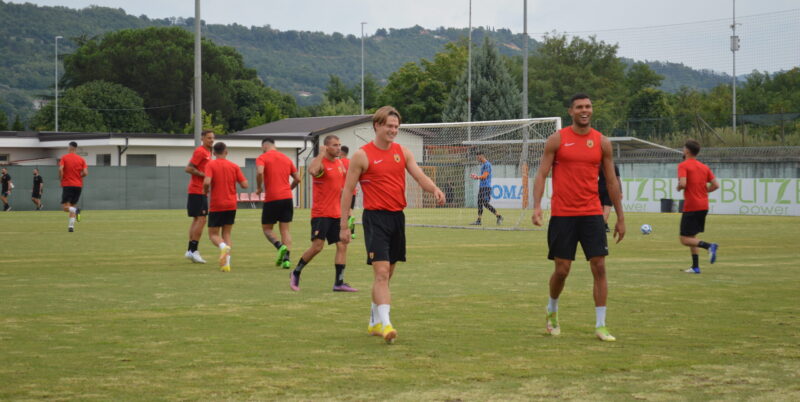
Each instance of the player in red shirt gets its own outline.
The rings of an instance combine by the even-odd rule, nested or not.
[[[208,200],[203,188],[205,174],[204,172],[207,164],[211,159],[211,152],[215,137],[214,132],[210,130],[204,130],[201,135],[201,145],[195,149],[191,158],[184,171],[191,175],[188,188],[187,209],[188,216],[193,218],[189,231],[189,242],[185,257],[196,263],[205,263],[198,250],[198,245],[207,219],[208,211]]]
[[[339,157],[340,143],[338,136],[329,135],[324,138],[321,151],[308,166],[308,172],[313,178],[313,204],[311,214],[311,237],[312,245],[301,257],[296,267],[290,274],[290,288],[298,292],[300,276],[303,269],[323,248],[326,240],[330,244],[336,243],[336,251],[334,263],[336,275],[333,288],[334,292],[357,292],[344,281],[344,274],[347,246],[339,240],[340,228],[340,201],[346,170]]]
[[[532,219],[534,225],[539,226],[543,224],[541,204],[546,178],[552,169],[553,173],[552,180],[551,216],[548,229],[549,259],[554,260],[555,268],[549,283],[550,300],[547,307],[546,330],[551,335],[560,335],[558,319],[558,299],[564,287],[579,241],[590,266],[594,281],[594,296],[596,311],[596,325],[595,334],[601,341],[614,341],[605,324],[607,293],[607,282],[605,268],[605,257],[608,253],[604,219],[597,186],[600,166],[605,173],[607,189],[617,214],[614,236],[619,244],[625,233],[624,214],[622,210],[620,189],[616,178],[610,141],[598,131],[591,128],[592,103],[587,94],[576,94],[571,99],[568,111],[573,124],[553,134],[547,139],[534,185],[534,212]]]
[[[69,219],[68,232],[74,232],[74,226],[76,221],[80,222],[81,216],[81,210],[76,206],[80,198],[83,185],[83,177],[88,176],[88,168],[85,160],[76,153],[78,144],[73,141],[69,143],[68,152],[59,160],[59,177],[61,181],[62,191],[62,204],[63,210],[69,214]]]
[[[349,168],[350,164],[350,160],[348,157],[349,151],[349,147],[342,145],[340,148],[339,158],[342,162],[344,166],[346,172]],[[349,215],[348,220],[348,226],[351,231],[351,238],[354,239],[356,238],[355,233],[355,217]],[[351,212],[355,206],[356,198],[358,191],[355,187],[353,194],[351,204]]]
[[[382,337],[388,343],[392,343],[397,336],[397,332],[393,327],[390,320],[391,294],[389,288],[389,282],[398,261],[405,261],[405,219],[403,211],[406,205],[405,190],[406,170],[415,179],[423,190],[433,194],[438,205],[445,205],[445,195],[417,164],[413,155],[406,147],[394,142],[401,120],[399,112],[391,106],[384,106],[377,110],[373,117],[374,140],[355,152],[350,164],[341,198],[340,239],[345,245],[352,239],[347,220],[351,210],[349,202],[356,183],[360,181],[364,202],[364,211],[362,219],[367,255],[367,264],[373,265],[374,281],[372,291],[372,305],[368,333]]]
[[[694,140],[687,140],[683,149],[685,161],[678,165],[678,173],[679,183],[677,187],[678,192],[684,190],[684,206],[680,226],[680,242],[685,246],[690,247],[693,266],[683,271],[687,273],[700,274],[698,248],[708,249],[711,265],[716,261],[718,244],[705,242],[697,239],[696,235],[704,231],[705,222],[709,207],[708,198],[708,193],[712,192],[719,188],[719,184],[709,167],[695,159],[700,150],[700,144]]]
[[[262,142],[262,150],[265,152],[256,159],[257,171],[257,193],[261,199],[261,193],[265,191],[262,212],[262,230],[268,241],[275,246],[278,251],[278,256],[275,264],[286,269],[290,268],[290,250],[292,243],[290,231],[290,224],[293,218],[293,211],[294,207],[292,195],[292,191],[300,182],[300,176],[293,162],[285,155],[276,149],[274,140],[266,137]],[[277,239],[273,231],[273,226],[278,221],[281,239]],[[288,177],[292,178],[291,185]]]
[[[215,160],[209,161],[204,171],[205,175],[203,186],[204,194],[210,194],[210,206],[208,218],[208,227],[209,237],[213,244],[220,249],[219,263],[221,271],[230,272],[230,256],[232,244],[231,237],[232,227],[235,221],[237,205],[236,190],[237,182],[242,189],[248,188],[248,182],[245,178],[239,166],[227,160],[228,151],[225,143],[217,142],[213,147]]]

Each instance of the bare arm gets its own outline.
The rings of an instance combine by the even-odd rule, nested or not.
[[[264,166],[262,165],[257,165],[257,173],[256,177],[257,183],[257,189],[256,193],[260,196],[263,191]]]
[[[541,206],[541,201],[544,193],[544,189],[546,182],[546,178],[549,174],[557,151],[560,144],[560,133],[556,132],[549,137],[546,141],[543,154],[534,181],[534,192],[533,196],[534,208],[534,212],[532,218],[532,223],[536,226],[542,226],[543,222]]]
[[[444,194],[426,174],[422,170],[418,165],[413,155],[406,147],[402,147],[406,161],[406,169],[422,188],[425,191],[433,194],[438,205],[444,205],[446,200]]]
[[[680,177],[678,182],[677,191],[681,191],[685,189],[686,187],[687,182],[687,178],[685,177]]]
[[[59,170],[58,172],[59,180],[62,180],[63,178],[63,172],[64,168],[63,165],[59,165]]]
[[[312,160],[308,167],[308,173],[313,177],[320,177],[324,172],[322,164],[322,158],[324,158],[324,153],[320,152],[317,157]]]
[[[81,176],[84,177],[88,176],[88,167],[84,168],[83,168],[81,172]]]
[[[708,192],[710,193],[718,189],[719,188],[719,184],[716,178],[715,178],[707,184]]]
[[[204,194],[208,194],[210,190],[211,184],[211,177],[206,176],[204,179],[203,184],[203,192]]]
[[[293,180],[290,186],[290,187],[292,190],[296,188],[299,184],[301,180],[300,177],[299,172],[295,171],[291,176]]]
[[[360,177],[368,168],[368,159],[365,152],[359,148],[354,154],[350,162],[340,200],[341,209],[340,228],[340,241],[345,244],[349,243],[351,239],[351,235],[348,223],[348,218],[351,212],[351,198],[356,185]]]
[[[616,213],[617,219],[614,232],[614,237],[617,237],[617,243],[623,240],[626,230],[624,220],[624,214],[621,201],[621,188],[614,170],[613,151],[610,141],[607,137],[603,136],[601,141],[602,153],[602,165],[605,176],[607,178],[606,183],[607,190],[611,199]]]
[[[247,180],[245,178],[243,181],[239,181],[239,184],[242,189],[247,189],[249,186],[249,184]]]
[[[205,177],[205,174],[197,168],[194,164],[190,163],[185,167],[185,172],[196,176]]]

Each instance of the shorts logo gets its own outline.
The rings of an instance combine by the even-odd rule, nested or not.
[[[314,232],[314,236],[317,236],[319,234],[319,230],[315,230]]]
[[[591,140],[587,140],[586,144],[588,148],[592,148],[594,145],[594,144],[593,140],[589,139]]]
[[[374,259],[374,252],[369,252],[369,258],[370,260]]]
[[[400,161],[400,155],[398,154],[394,154],[394,159],[396,163],[399,163]]]

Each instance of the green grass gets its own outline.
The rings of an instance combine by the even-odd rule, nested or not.
[[[365,261],[362,236],[349,249],[347,281],[363,291],[353,294],[332,294],[333,250],[329,247],[305,269],[299,294],[288,290],[288,271],[273,266],[275,250],[262,239],[257,210],[242,210],[234,227],[233,271],[221,274],[213,264],[195,266],[183,258],[189,220],[182,211],[86,211],[75,233],[67,233],[64,212],[15,212],[0,214],[0,302],[0,399],[182,400],[326,400],[520,400],[545,399],[612,400],[624,399],[667,400],[800,400],[800,274],[798,270],[799,218],[709,216],[705,239],[721,243],[719,262],[711,267],[703,255],[701,276],[680,273],[690,262],[688,251],[677,243],[678,214],[629,214],[627,239],[612,248],[607,263],[610,285],[608,323],[618,342],[602,344],[593,337],[594,314],[591,276],[585,261],[576,261],[560,303],[561,337],[543,336],[547,283],[551,270],[543,231],[510,232],[419,228],[407,229],[409,262],[400,264],[392,283],[392,319],[400,334],[392,346],[366,334],[372,274]],[[298,211],[294,227],[293,261],[309,245],[308,211]],[[200,249],[210,261],[216,254],[205,236]],[[648,237],[637,232],[643,222],[655,227]]]

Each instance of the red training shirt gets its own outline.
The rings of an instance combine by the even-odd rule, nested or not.
[[[350,160],[347,158],[342,157],[340,160],[342,163],[345,169],[345,176],[346,178],[346,173],[349,169],[350,164]],[[354,196],[357,195],[358,191],[357,187],[355,188],[354,189],[353,194]],[[343,184],[344,186],[344,181]]]
[[[245,178],[239,166],[232,162],[226,159],[215,159],[207,163],[205,173],[206,177],[211,178],[210,205],[209,212],[215,212],[237,210],[236,189],[236,184],[245,180]]]
[[[265,195],[264,203],[277,200],[292,199],[292,193],[289,178],[293,173],[297,172],[295,165],[286,155],[276,150],[271,150],[260,155],[256,160],[256,166],[264,166],[264,174],[263,179]]]
[[[207,163],[211,160],[211,152],[202,145],[195,149],[189,163],[195,166],[198,171],[203,172],[205,171]],[[204,194],[203,187],[204,177],[199,176],[192,174],[190,178],[188,189],[188,194]]]
[[[369,210],[402,211],[407,205],[405,194],[405,176],[406,162],[401,144],[392,143],[388,150],[381,150],[372,142],[371,142],[361,147],[365,151],[368,161],[368,166],[366,171],[362,173],[359,179],[363,193],[364,203],[364,208]]]
[[[311,213],[312,218],[324,217],[339,219],[341,216],[340,201],[341,194],[345,179],[345,168],[340,160],[329,161],[327,158],[322,158],[322,175],[313,179],[313,205]]]
[[[714,180],[715,176],[709,167],[695,159],[688,159],[678,165],[678,178],[686,177],[686,186],[684,190],[684,212],[701,211],[709,209],[707,183]]]
[[[82,187],[83,181],[82,172],[87,166],[86,161],[80,156],[75,153],[68,153],[63,156],[59,162],[59,166],[63,166],[63,172],[61,180],[61,187]]]
[[[601,215],[602,211],[598,190],[599,169],[602,159],[601,141],[603,136],[598,130],[591,129],[589,133],[582,135],[575,133],[570,125],[560,130],[561,141],[554,160],[552,179],[553,192],[551,202],[551,216],[578,216]]]

